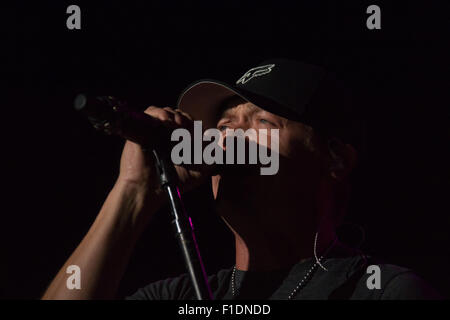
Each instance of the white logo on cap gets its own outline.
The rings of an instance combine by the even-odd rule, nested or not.
[[[246,72],[236,83],[237,84],[242,83],[240,84],[244,84],[246,83],[250,80],[255,77],[257,77],[270,73],[275,65],[276,64],[268,64],[270,65],[259,66],[251,69]]]

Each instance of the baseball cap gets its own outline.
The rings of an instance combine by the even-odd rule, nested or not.
[[[180,95],[177,104],[179,108],[193,116],[194,120],[203,120],[203,129],[214,128],[218,119],[218,113],[222,105],[227,99],[237,95],[263,109],[288,119],[305,123],[323,135],[339,137],[344,140],[351,140],[348,133],[352,127],[349,122],[352,118],[350,92],[337,77],[335,73],[327,70],[323,67],[293,60],[283,59],[270,59],[250,69],[240,76],[234,84],[230,84],[216,80],[206,79],[197,81],[188,86]]]

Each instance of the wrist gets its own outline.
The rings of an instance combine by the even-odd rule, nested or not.
[[[128,204],[129,209],[128,213],[133,217],[133,221],[139,225],[146,224],[153,214],[159,210],[164,203],[161,190],[154,188],[152,188],[147,185],[120,179],[118,178],[113,188],[114,191],[120,194]]]

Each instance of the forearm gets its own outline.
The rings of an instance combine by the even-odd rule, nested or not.
[[[137,188],[133,188],[128,184],[118,182],[112,189],[92,226],[80,244],[66,262],[43,295],[42,299],[108,299],[115,298],[116,292],[136,242],[146,223],[149,215],[139,214],[142,210],[157,210],[156,202],[153,209],[148,209],[144,199],[147,195],[140,193]],[[69,265],[77,265],[81,271],[81,289],[68,289],[66,283],[69,276],[65,271]]]

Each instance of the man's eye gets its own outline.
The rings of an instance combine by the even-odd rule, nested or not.
[[[260,121],[259,119],[260,123],[271,125],[275,125],[273,123],[265,119],[260,119]]]
[[[227,129],[228,127],[225,125],[220,125],[222,126],[218,126],[218,129],[221,131],[223,131]]]

